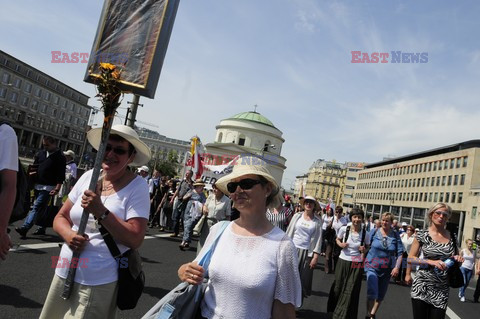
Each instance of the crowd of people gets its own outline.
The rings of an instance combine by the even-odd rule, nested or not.
[[[386,297],[391,278],[401,285],[410,286],[413,318],[444,318],[449,296],[446,261],[451,257],[460,264],[465,284],[458,290],[458,297],[463,303],[470,278],[480,274],[480,265],[472,239],[465,240],[465,248],[458,250],[456,237],[446,229],[446,224],[451,215],[451,208],[442,202],[435,205],[427,213],[428,229],[417,229],[405,223],[399,223],[390,212],[382,213],[376,221],[357,206],[346,213],[341,207],[322,207],[313,196],[305,196],[295,205],[289,196],[282,196],[278,183],[268,170],[267,163],[257,158],[242,157],[230,173],[211,185],[193,177],[193,171],[187,170],[182,180],[162,175],[162,171],[149,169],[150,151],[130,126],[114,125],[109,138],[96,191],[88,190],[92,170],[78,177],[74,151],[60,151],[54,138],[43,137],[43,149],[36,155],[28,175],[33,179],[34,199],[30,213],[16,230],[23,239],[54,196],[60,201],[61,207],[53,223],[53,229],[64,241],[59,258],[71,260],[74,253],[80,252],[89,259],[91,267],[77,269],[72,297],[66,301],[60,297],[69,269],[64,267],[57,267],[40,318],[62,318],[68,315],[78,318],[116,318],[116,304],[118,265],[106,244],[100,229],[104,229],[114,240],[121,252],[140,247],[148,227],[171,233],[171,237],[182,238],[178,248],[183,251],[190,250],[193,236],[198,235],[197,259],[180,266],[177,272],[180,280],[197,285],[208,279],[198,318],[295,318],[295,312],[312,292],[315,269],[323,262],[325,273],[334,275],[328,298],[327,309],[332,318],[358,318],[362,280],[366,276],[367,296],[365,318],[375,318],[381,304]],[[16,173],[20,168],[17,156],[1,156],[0,161],[0,205],[10,212],[13,208]],[[7,154],[18,154],[15,132],[7,124],[0,126],[0,149],[11,150]],[[0,258],[5,259],[12,244],[7,231],[9,214],[1,214],[0,219]],[[207,272],[198,263],[198,259],[210,246],[220,228],[219,222],[229,223],[219,238]],[[88,142],[98,150],[102,129],[93,129],[87,135]],[[90,213],[84,235],[77,234],[83,210]],[[473,300],[478,302],[480,291],[478,283]],[[39,227],[34,234],[43,235],[45,228]]]

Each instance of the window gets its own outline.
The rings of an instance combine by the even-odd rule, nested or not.
[[[453,169],[455,164],[455,159],[451,159],[450,162],[450,169]]]
[[[461,158],[457,158],[456,161],[456,168],[460,168],[460,166]]]
[[[18,93],[16,92],[12,92],[11,96],[10,97],[10,102],[12,103],[16,103],[18,99]]]
[[[46,113],[47,109],[47,105],[43,104],[41,104],[40,108],[40,112],[42,113]]]
[[[431,161],[429,164],[428,162],[428,171],[431,171],[432,165]]]
[[[433,164],[433,171],[436,171],[437,167],[437,164],[436,160]]]
[[[464,185],[465,183],[465,174],[462,174],[460,177],[460,185]]]
[[[38,103],[35,99],[33,102],[32,100],[32,104],[31,106],[32,110],[37,110],[38,108]]]
[[[425,185],[425,178],[422,178],[421,186],[424,187]]]
[[[58,105],[59,103],[60,98],[58,96],[54,96],[54,99],[53,100],[55,105]]]
[[[464,157],[463,158],[463,167],[467,167],[468,161],[468,157],[466,156]]]
[[[21,106],[27,107],[29,102],[29,98],[24,96],[23,95],[21,102]]]
[[[446,192],[448,193],[445,193],[445,203],[448,203],[449,201],[449,197],[450,193]]]
[[[434,200],[432,201],[437,202],[438,202],[438,194],[436,191],[434,194]]]
[[[449,175],[448,178],[447,186],[450,186],[452,182],[452,175]]]
[[[33,86],[29,83],[26,83],[24,90],[26,93],[31,93],[32,87]]]
[[[439,196],[439,202],[443,202],[444,200],[444,194],[442,191]]]
[[[460,192],[458,194],[458,203],[462,203],[463,198],[463,194],[464,193]]]
[[[472,210],[471,219],[476,219],[477,211],[477,207],[472,207]]]
[[[440,176],[437,176],[436,186],[440,186]]]
[[[245,144],[245,138],[240,137],[239,139],[239,143],[238,144],[242,146],[246,145]]]
[[[3,99],[6,97],[7,91],[5,88],[0,88],[0,98],[4,98]]]
[[[451,203],[455,203],[456,199],[456,192],[452,192],[451,197]]]
[[[458,185],[458,175],[455,175],[454,177],[454,181],[453,185]]]
[[[21,87],[22,80],[18,78],[16,78],[14,82],[14,87],[18,89]]]
[[[446,184],[446,176],[443,176],[442,179],[442,186],[445,186]]]
[[[448,169],[448,165],[449,161],[448,159],[444,161],[444,169]]]
[[[2,76],[2,83],[9,84],[10,78],[10,74],[4,72]]]
[[[429,197],[428,201],[431,202],[432,202],[432,198],[433,194],[432,192],[429,193]]]
[[[429,186],[430,178],[431,177],[427,177],[426,180],[426,186],[428,187]]]
[[[51,97],[51,93],[50,92],[46,92],[45,91],[44,98],[46,101],[50,101]]]

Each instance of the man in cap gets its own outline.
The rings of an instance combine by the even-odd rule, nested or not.
[[[149,178],[148,173],[149,175],[149,169],[146,165],[139,167],[137,171],[140,176],[148,183],[149,182]]]

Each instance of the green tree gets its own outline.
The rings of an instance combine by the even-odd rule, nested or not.
[[[163,176],[167,175],[171,177],[177,175],[177,170],[179,166],[178,159],[178,155],[176,150],[170,150],[167,155],[168,156],[164,156],[163,152],[160,152],[156,154],[153,166],[155,165],[155,169],[157,169],[161,174]]]

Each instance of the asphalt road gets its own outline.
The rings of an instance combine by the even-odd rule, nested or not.
[[[21,241],[18,235],[13,230],[11,234],[15,247],[9,253],[7,261],[0,261],[0,318],[38,318],[42,308],[54,271],[51,265],[51,256],[59,255],[60,249],[57,243],[61,240],[49,229],[46,236],[35,236],[29,235],[27,239]],[[144,270],[146,274],[146,286],[143,294],[136,309],[128,311],[119,311],[119,318],[139,318],[144,314],[164,295],[179,283],[176,273],[179,265],[193,259],[195,255],[195,243],[189,251],[181,252],[178,247],[180,238],[173,239],[155,229],[150,229],[147,235],[154,235],[147,238],[140,250],[144,264]],[[313,294],[305,300],[302,308],[296,312],[298,318],[318,319],[327,318],[326,309],[328,293],[334,277],[323,272],[323,261],[321,257],[319,267],[314,272]],[[377,314],[377,318],[403,319],[412,318],[411,307],[408,287],[391,284],[388,291],[386,298]],[[457,296],[457,290],[451,290],[449,305],[449,319],[471,319],[479,317],[480,305],[472,303],[473,288],[467,289],[467,302],[461,303]],[[364,318],[365,310],[364,302],[360,303],[359,318]],[[360,300],[365,300],[365,282],[363,282]],[[469,286],[474,287],[474,279]]]

